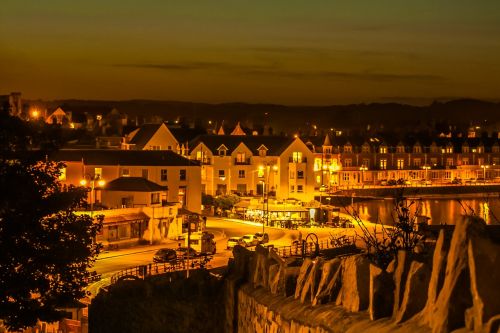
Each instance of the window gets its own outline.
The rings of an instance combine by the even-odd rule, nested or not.
[[[454,161],[453,158],[447,158],[446,163],[447,166],[452,166],[454,165]]]
[[[181,181],[185,181],[186,179],[186,169],[181,169],[179,173],[179,178]]]
[[[94,174],[95,178],[102,178],[102,168],[94,168]]]
[[[320,158],[315,158],[314,163],[314,171],[320,171],[322,167],[322,159]]]
[[[467,158],[462,158],[462,165],[469,165],[469,159]]]
[[[167,176],[167,169],[161,169],[161,181],[167,181],[168,177]]]
[[[497,157],[493,157],[492,159],[493,165],[497,165],[500,164],[500,158]]]
[[[151,193],[151,204],[159,204],[160,202],[160,193],[158,192],[154,192],[156,193]]]
[[[150,150],[161,150],[161,146],[159,145],[151,145],[150,148]]]
[[[397,169],[404,169],[404,159],[397,159]]]
[[[295,179],[295,172],[294,171],[290,171],[290,179]]]
[[[349,182],[350,178],[350,174],[348,173],[343,173],[343,181],[345,182]]]
[[[432,166],[436,166],[437,164],[437,158],[432,158],[431,157],[430,162]]]
[[[344,167],[351,167],[352,165],[352,159],[345,159],[344,162]]]
[[[246,157],[245,153],[237,153],[236,162],[239,163],[245,163],[246,161]]]
[[[368,159],[363,159],[362,161],[362,165],[367,168],[371,167],[370,166],[370,160]]]
[[[469,146],[465,144],[462,146],[462,153],[469,153],[470,149],[469,151]]]
[[[447,146],[446,149],[446,153],[450,154],[453,153],[453,146]]]
[[[324,153],[327,154],[331,154],[331,147],[325,147],[324,149]]]
[[[302,162],[302,152],[293,152],[292,156],[293,160],[294,163],[298,163]]]
[[[259,148],[259,156],[261,157],[265,157],[267,153],[267,149],[262,146],[263,147]]]
[[[304,171],[297,171],[297,179],[303,179],[304,177]]]
[[[399,153],[404,153],[405,151],[405,147],[402,145],[398,145],[396,148],[396,152]]]
[[[178,201],[181,205],[182,206],[186,206],[186,187],[179,187],[178,194]]]
[[[290,190],[290,192],[295,192],[295,186],[293,185],[291,185]]]
[[[388,153],[387,152],[387,146],[380,146],[379,151],[379,153],[384,154]]]
[[[480,153],[484,153],[484,146],[478,146],[477,148],[477,152]]]
[[[148,179],[148,169],[142,169],[142,178]]]
[[[422,153],[422,147],[419,145],[415,145],[413,148],[413,153]]]
[[[321,177],[322,176],[318,175],[316,177],[316,183],[319,183],[317,184],[321,183]]]
[[[129,177],[130,175],[130,170],[128,169],[122,169],[121,172],[121,176],[124,177]]]
[[[485,164],[484,159],[485,158],[478,158],[477,161],[478,163],[476,164],[480,165],[480,166]]]
[[[379,164],[380,169],[384,170],[387,169],[387,160],[385,159],[380,159]]]
[[[344,147],[344,153],[352,153],[352,145],[348,144],[347,143]]]
[[[220,177],[223,181],[224,179],[222,178],[225,178],[225,170],[223,169],[219,169],[218,172],[219,179]]]
[[[238,170],[238,177],[241,178],[245,178],[245,170]]]
[[[226,156],[226,149],[222,147],[220,148],[219,148],[218,152],[219,156]]]
[[[303,185],[297,185],[297,192],[303,192]]]
[[[420,158],[417,158],[413,159],[413,166],[416,167],[420,167],[421,165],[421,160]]]
[[[365,153],[369,153],[370,151],[370,146],[367,144],[363,144],[362,147],[362,152]]]
[[[499,153],[500,151],[500,146],[497,144],[496,144],[492,146],[492,152],[495,153]]]
[[[167,149],[168,150],[172,150],[172,146],[168,146]]]

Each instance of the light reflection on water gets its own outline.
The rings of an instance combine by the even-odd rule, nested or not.
[[[465,199],[461,200],[462,206],[456,199],[429,199],[415,200],[415,204],[411,208],[413,214],[418,206],[420,209],[419,215],[424,215],[431,218],[431,224],[437,225],[442,224],[455,224],[455,221],[465,214],[466,209],[468,214],[471,210],[476,214],[482,218],[489,224],[500,224],[500,197],[494,198],[484,198]],[[361,218],[373,222],[379,221],[387,224],[392,224],[394,213],[394,200],[373,200],[355,203],[354,206]]]

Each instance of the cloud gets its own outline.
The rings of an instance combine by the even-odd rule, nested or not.
[[[148,63],[126,64],[115,64],[110,66],[122,68],[137,68],[167,71],[199,71],[212,70],[224,72],[235,75],[247,75],[263,77],[278,77],[294,79],[327,79],[348,80],[367,81],[382,82],[405,81],[440,81],[445,79],[441,76],[429,74],[399,73],[389,73],[369,71],[353,72],[331,71],[308,71],[292,70],[281,68],[275,63],[260,65],[262,64],[240,64],[225,62],[181,62],[177,63]]]

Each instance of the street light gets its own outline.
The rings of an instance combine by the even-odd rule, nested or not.
[[[104,187],[106,183],[105,180],[100,177],[100,175],[96,175],[92,176],[88,175],[88,181],[85,177],[84,179],[80,180],[80,185],[86,188],[89,184],[90,185],[91,193],[90,199],[91,207],[91,217],[93,217],[93,208],[96,197],[95,193],[96,187],[96,183],[98,188],[100,188]]]
[[[361,182],[362,180],[362,184],[364,187],[364,172],[368,170],[368,168],[364,165],[362,165],[359,169],[362,173],[362,177]]]
[[[481,167],[483,170],[483,182],[487,181],[486,180],[486,169],[490,168],[489,167],[489,165],[481,165]]]
[[[262,174],[264,180],[262,180],[262,188],[263,194],[262,192],[263,202],[263,213],[264,211],[264,205],[266,205],[265,218],[266,220],[263,219],[262,226],[262,232],[264,233],[265,228],[265,224],[269,224],[269,183],[270,171],[271,165],[273,170],[273,171],[277,172],[278,170],[278,166],[272,163],[268,162],[267,162],[263,165],[259,165],[259,174]],[[268,174],[264,175],[264,170]],[[267,192],[266,189],[266,182],[267,184]]]
[[[425,180],[427,180],[427,173],[430,168],[431,170],[431,167],[427,165],[423,165],[425,166],[421,166],[423,167],[421,168],[425,170]]]

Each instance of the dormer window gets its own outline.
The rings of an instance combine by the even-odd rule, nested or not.
[[[484,146],[478,146],[477,148],[477,152],[480,153],[484,153]]]
[[[470,151],[470,149],[467,143],[464,143],[462,146],[462,153],[469,153]]]
[[[413,153],[422,153],[422,147],[420,145],[417,145],[413,146]]]
[[[387,146],[383,145],[384,146],[380,146],[379,149],[379,153],[383,154],[387,154]]]
[[[362,145],[362,153],[369,153],[370,151],[370,145],[366,143]]]
[[[448,154],[452,154],[453,152],[453,146],[450,144],[449,143],[446,147],[445,152]]]
[[[439,147],[435,144],[437,143],[433,142],[430,147],[431,154],[432,153],[439,153]]]
[[[258,152],[260,157],[264,157],[267,156],[267,151],[268,149],[263,145],[262,145],[258,148]]]
[[[344,153],[352,153],[352,146],[351,144],[348,144],[344,145]]]
[[[396,148],[396,152],[399,153],[404,153],[405,151],[405,147],[402,145],[398,145]]]
[[[218,150],[218,155],[222,157],[222,156],[226,156],[226,154],[228,149],[225,145],[221,145],[217,150]]]

